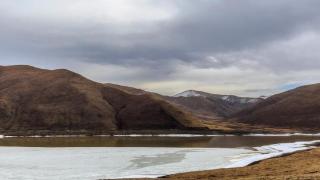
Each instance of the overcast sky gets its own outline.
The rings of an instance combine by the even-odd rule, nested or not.
[[[305,84],[320,82],[320,0],[314,0],[133,0],[0,0],[0,65],[27,64],[47,69],[68,68],[98,82],[108,82],[132,86],[159,93],[171,95],[187,89],[193,89],[216,93],[249,96],[269,95]]]

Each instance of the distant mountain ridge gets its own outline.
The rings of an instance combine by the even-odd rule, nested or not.
[[[264,99],[262,96],[257,98],[247,97],[241,97],[233,95],[227,95],[213,94],[205,92],[193,90],[189,90],[182,92],[175,95],[172,97],[192,97],[197,96],[208,97],[212,97],[219,98],[225,101],[232,103],[250,104],[253,104],[258,102]]]
[[[195,114],[201,117],[206,117],[216,119],[222,119],[226,118],[239,111],[255,104],[262,101],[264,98],[258,98],[240,97],[232,95],[225,95],[213,94],[205,92],[193,90],[188,90],[177,94],[172,97],[167,97],[168,100],[179,105],[183,108],[194,113]]]

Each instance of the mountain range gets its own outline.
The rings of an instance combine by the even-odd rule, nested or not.
[[[188,90],[181,93],[177,94],[172,97],[166,97],[169,101],[181,106],[182,108],[195,114],[200,117],[204,117],[216,119],[224,119],[229,117],[233,114],[260,102],[264,99],[262,98],[258,98],[240,97],[232,95],[226,95],[212,94],[204,92],[192,90]]]
[[[204,131],[231,132],[260,130],[265,128],[280,129],[286,128],[293,129],[320,129],[318,123],[320,119],[320,106],[319,99],[320,85],[310,85],[266,98],[262,97],[257,98],[241,97],[230,95],[221,95],[192,90],[186,91],[173,96],[166,96],[134,88],[108,83],[104,84],[95,82],[84,77],[79,74],[64,69],[50,70],[36,68],[31,66],[19,65],[15,66],[0,66],[0,130],[3,134],[8,133],[29,134],[42,132],[52,134],[85,133],[100,134],[113,133],[121,131],[144,131],[157,130]]]

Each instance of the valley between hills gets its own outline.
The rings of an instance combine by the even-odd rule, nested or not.
[[[3,135],[29,135],[84,134],[88,135],[111,134],[125,134],[136,133],[147,134],[186,133],[208,134],[223,133],[241,134],[248,133],[279,133],[302,132],[317,132],[320,128],[320,95],[320,85],[316,84],[302,87],[272,96],[267,98],[263,97],[255,98],[213,94],[192,90],[185,91],[174,96],[166,96],[129,87],[107,83],[105,84],[92,81],[78,74],[65,69],[51,70],[41,69],[30,66],[16,65],[18,66],[0,66],[0,130]]]

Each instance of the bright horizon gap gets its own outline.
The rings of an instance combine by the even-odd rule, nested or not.
[[[102,84],[109,83],[124,86],[126,86],[139,89],[146,91],[157,93],[162,95],[173,96],[186,91],[200,91],[212,94],[217,94],[229,96],[227,95],[233,95],[241,97],[246,97],[257,98],[266,96],[267,97],[280,93],[290,90],[294,89],[301,86],[307,85],[309,84],[291,84],[287,86],[285,86],[286,88],[286,90],[280,91],[278,93],[272,94],[268,96],[267,95],[253,96],[245,96],[234,94],[229,94],[217,93],[203,90],[193,89],[186,89],[182,91],[178,92],[174,94],[162,94],[159,92],[149,90],[142,88],[137,87],[128,85],[126,84],[122,84],[110,82],[102,82],[96,81],[93,79],[89,79],[91,80]],[[59,67],[57,68],[53,68],[39,67],[27,64],[8,64],[4,66],[31,66],[36,68],[52,70],[61,69],[65,69],[67,68]],[[77,73],[86,78],[88,78],[88,77],[87,77],[80,73],[79,72],[73,71],[73,72]],[[73,70],[67,69],[68,70],[72,71]]]

